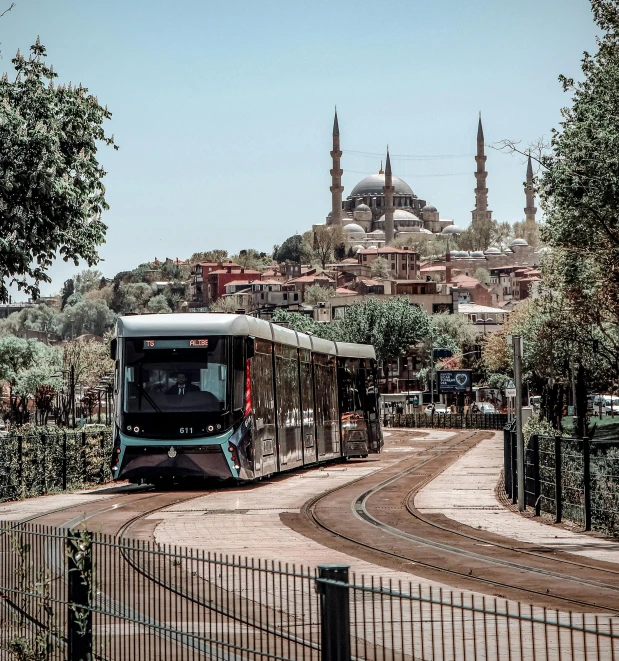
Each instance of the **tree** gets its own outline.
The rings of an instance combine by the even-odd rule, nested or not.
[[[271,256],[263,252],[259,252],[253,249],[240,250],[238,255],[232,256],[231,260],[246,269],[251,270],[261,271],[271,264],[272,260]]]
[[[101,272],[95,269],[86,269],[77,274],[73,279],[74,283],[74,290],[83,295],[94,289],[99,289],[103,275]]]
[[[338,333],[342,341],[369,344],[373,344],[378,359],[383,360],[398,357],[406,353],[410,347],[415,345],[428,335],[430,328],[429,317],[421,307],[409,303],[407,297],[394,297],[385,301],[380,301],[374,298],[349,306],[344,317],[339,323]]]
[[[197,252],[193,254],[188,260],[191,265],[201,262],[211,262],[218,263],[228,259],[228,251],[220,249],[215,249],[209,251],[201,252]]]
[[[77,265],[82,258],[91,266],[98,261],[97,247],[104,241],[106,227],[100,218],[107,207],[102,180],[106,172],[96,159],[97,142],[115,146],[112,137],[106,137],[102,124],[112,116],[83,85],[54,87],[55,72],[45,64],[46,52],[38,38],[27,59],[19,51],[12,61],[17,75],[12,83],[6,75],[0,80],[0,216],[2,230],[0,237],[0,300],[8,301],[8,286],[14,283],[21,289],[36,298],[39,293],[39,282],[51,282],[47,272],[57,254]]]
[[[491,278],[490,274],[488,270],[481,267],[475,270],[474,277],[478,280],[483,284],[488,284],[491,282]]]
[[[317,285],[311,285],[305,289],[303,299],[306,304],[311,305],[315,305],[320,302],[327,302],[335,294],[335,290]]]
[[[497,234],[497,221],[488,219],[479,219],[471,223],[471,224],[465,231],[461,233],[458,239],[458,246],[463,250],[474,251],[485,250],[492,245]]]
[[[148,301],[147,308],[150,313],[171,313],[172,310],[165,296],[159,293]]]
[[[522,220],[524,221],[514,223],[513,230],[513,234],[515,238],[520,238],[525,239],[530,246],[537,247],[540,242],[540,225],[534,220]]]
[[[83,300],[73,305],[67,305],[63,311],[56,317],[55,325],[57,333],[64,338],[74,338],[84,334],[91,334],[100,337],[114,325],[116,319],[116,315],[103,300]]]
[[[343,244],[344,240],[343,232],[341,226],[333,226],[319,225],[314,228],[312,239],[313,255],[319,261],[323,269],[327,266],[325,265],[334,259],[337,247]]]
[[[73,370],[75,384],[84,388],[93,387],[99,384],[103,376],[111,374],[114,369],[114,362],[109,356],[109,346],[108,342],[80,338],[62,343],[62,368],[67,371]]]
[[[300,263],[311,260],[312,252],[310,246],[308,246],[301,235],[295,234],[284,241],[281,246],[275,246],[273,255],[273,259],[277,262],[283,262]]]
[[[236,299],[233,294],[232,296],[223,296],[218,299],[211,307],[211,312],[229,313],[230,314],[235,313],[238,308]]]
[[[5,381],[9,386],[10,391],[9,404],[9,419],[16,424],[23,424],[28,421],[28,399],[42,385],[58,386],[59,382],[58,378],[53,376],[58,370],[60,366],[60,356],[59,351],[35,340],[27,340],[13,336],[8,336],[0,340],[0,381]]]
[[[69,279],[64,282],[61,294],[61,311],[65,306],[70,297],[75,293],[75,284],[73,279]]]
[[[378,257],[371,261],[370,269],[371,275],[375,278],[388,278],[390,274],[389,262],[385,259],[381,257]]]

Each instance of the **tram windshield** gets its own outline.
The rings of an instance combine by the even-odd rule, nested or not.
[[[222,413],[228,410],[228,375],[227,344],[225,338],[218,337],[192,339],[186,338],[129,338],[125,340],[123,387],[123,413],[176,413],[199,412]]]

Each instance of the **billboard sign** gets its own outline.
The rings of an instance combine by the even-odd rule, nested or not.
[[[437,371],[439,382],[439,393],[469,392],[471,391],[472,379],[472,374],[471,370],[442,370]]]

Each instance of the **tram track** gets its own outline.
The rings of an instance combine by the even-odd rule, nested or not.
[[[305,504],[303,512],[312,525],[334,537],[383,557],[411,563],[434,576],[450,576],[460,585],[475,590],[482,586],[505,591],[520,600],[524,597],[533,604],[589,609],[619,614],[618,600],[619,584],[602,579],[619,575],[618,570],[562,558],[551,557],[475,535],[459,532],[426,519],[410,505],[416,493],[447,467],[443,464],[440,469],[421,474],[422,469],[432,468],[431,463],[439,461],[451,452],[460,450],[475,434],[465,434],[455,443],[443,442],[430,457],[411,459],[413,465],[382,480],[345,501],[341,497],[334,499],[339,493],[352,491],[350,483],[315,497]],[[492,549],[494,556],[465,548],[449,539],[452,535],[466,541]],[[537,566],[499,557],[501,553],[516,554],[534,559],[537,564],[554,565],[554,569]],[[575,571],[594,573],[598,577],[575,576],[568,572],[556,571],[558,565],[568,566]],[[338,522],[333,512],[335,500],[341,508],[348,502],[346,516]],[[372,528],[390,537],[389,542],[368,540]],[[569,591],[579,594],[587,589],[590,599],[576,598],[562,593],[566,584],[571,584]],[[407,477],[415,478],[415,486],[403,492],[398,483]],[[361,532],[350,525],[352,518],[373,527]],[[498,574],[507,572],[519,574],[518,580],[500,580]],[[436,540],[423,527],[439,532],[445,539]],[[545,589],[537,589],[530,584],[532,575],[537,579],[531,583],[543,581]],[[465,561],[473,566],[468,572],[457,567]],[[594,590],[607,592],[601,604]],[[398,540],[398,550],[385,547],[393,544],[393,540]],[[374,483],[377,474],[362,479]],[[402,520],[402,511],[410,521]],[[444,560],[450,555],[451,561]],[[441,561],[436,560],[437,553]]]

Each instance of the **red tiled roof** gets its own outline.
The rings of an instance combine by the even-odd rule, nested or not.
[[[421,267],[419,272],[434,272],[445,271],[447,266],[443,265],[436,265],[432,266]]]
[[[474,287],[482,283],[479,281],[481,280],[462,274],[458,275],[452,276],[452,281],[460,286],[467,288],[468,287]]]
[[[317,280],[326,280],[330,283],[334,282],[334,280],[325,275],[319,274],[321,275],[316,274],[312,275],[306,275],[302,276],[292,279],[288,280],[287,283],[296,283],[313,282]]]
[[[233,267],[229,273],[228,268],[220,269],[216,270],[209,273],[207,275],[225,274],[240,275],[256,275],[261,276],[261,272],[245,269],[241,274],[240,267]]]
[[[349,289],[340,287],[335,290],[335,293],[339,295],[355,295],[358,293]]]

